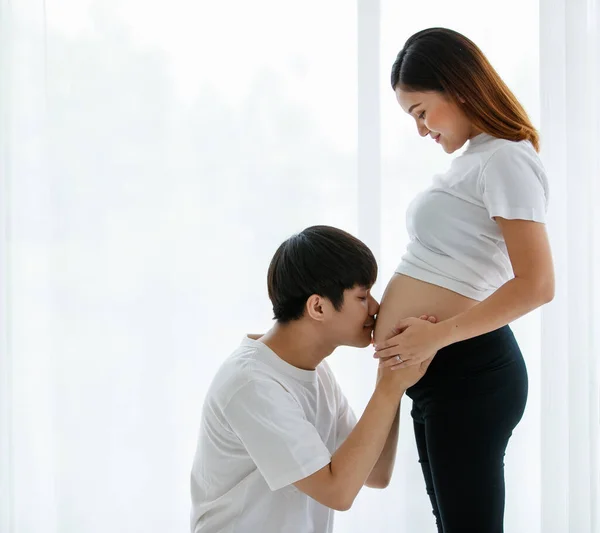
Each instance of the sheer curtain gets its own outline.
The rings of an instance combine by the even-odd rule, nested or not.
[[[540,12],[540,31],[541,120],[543,135],[543,157],[553,181],[553,196],[549,224],[556,264],[557,289],[555,301],[543,311],[542,360],[542,447],[542,531],[550,533],[600,533],[600,329],[597,324],[600,301],[600,221],[597,208],[600,191],[600,107],[597,100],[600,93],[600,2],[596,0],[543,0]]]
[[[2,533],[164,532],[189,530],[189,476],[204,394],[217,366],[248,331],[260,331],[270,325],[271,313],[266,296],[266,267],[277,245],[294,231],[321,222],[357,231],[356,122],[356,9],[342,1],[310,1],[294,6],[276,1],[195,3],[179,0],[169,4],[131,0],[24,0],[2,3],[2,33],[12,48],[2,52],[11,78],[3,76],[3,185],[4,189],[3,294],[7,321],[2,358]],[[336,41],[327,43],[332,26],[336,29]]]
[[[333,224],[360,235],[376,252],[382,269],[376,292],[380,295],[405,245],[404,212],[409,198],[449,161],[426,147],[396,105],[387,81],[391,62],[408,35],[426,26],[443,25],[464,32],[480,44],[544,131],[544,158],[553,182],[552,228],[559,286],[557,300],[542,315],[534,314],[514,325],[530,368],[531,392],[527,414],[514,437],[507,456],[507,531],[598,533],[598,361],[598,338],[593,326],[598,304],[598,219],[591,200],[598,196],[598,107],[597,4],[587,1],[541,0],[509,0],[490,18],[475,0],[431,3],[425,8],[384,0],[309,0],[301,5],[273,0],[151,3],[138,0],[0,0],[0,146],[2,211],[0,241],[0,533],[64,533],[188,531],[188,480],[204,392],[215,370],[245,332],[263,330],[271,323],[265,280],[267,263],[281,239],[310,224]],[[433,524],[415,454],[406,401],[396,476],[387,491],[364,490],[351,511],[337,515],[336,532],[431,531]],[[330,360],[356,412],[361,412],[371,393],[376,371],[369,350],[340,349]]]

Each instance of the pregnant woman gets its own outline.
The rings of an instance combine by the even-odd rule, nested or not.
[[[417,449],[439,533],[502,533],[505,498],[504,455],[508,440],[523,414],[527,397],[527,374],[522,355],[508,324],[554,298],[554,278],[551,252],[544,223],[548,200],[548,182],[538,155],[539,138],[524,109],[473,41],[449,29],[435,28],[419,32],[408,39],[393,65],[391,83],[400,107],[415,121],[419,135],[430,139],[450,154],[466,146],[466,150],[452,161],[448,172],[434,177],[431,184],[413,200],[406,217],[410,243],[384,294],[375,333],[375,350],[383,366],[402,367],[425,363],[437,351],[424,378],[409,390]],[[424,314],[436,315],[436,324],[414,318]]]

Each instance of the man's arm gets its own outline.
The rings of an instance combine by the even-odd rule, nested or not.
[[[364,485],[380,457],[391,432],[399,407],[401,398],[407,388],[418,381],[423,374],[421,367],[410,367],[401,372],[387,370],[377,384],[374,393],[358,423],[341,446],[333,455],[330,463],[310,476],[295,483],[297,488],[322,504],[337,510],[349,510],[359,491]]]
[[[395,463],[399,433],[400,409],[398,410],[389,434],[381,454],[371,473],[367,479],[365,485],[371,488],[383,489],[387,487],[390,483]],[[429,315],[423,315],[418,318],[434,323],[437,323],[437,318]],[[383,375],[384,368],[380,365],[377,375],[377,383]],[[426,371],[431,359],[422,367],[422,371]]]
[[[383,449],[374,467],[365,483],[367,487],[379,489],[386,488],[390,483],[395,462],[399,433],[400,408],[398,409]]]

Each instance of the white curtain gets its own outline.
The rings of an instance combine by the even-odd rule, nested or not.
[[[514,325],[528,364],[531,383],[528,410],[507,451],[507,531],[598,533],[598,360],[598,335],[594,328],[599,299],[598,221],[593,202],[598,195],[598,4],[574,0],[508,0],[492,15],[476,0],[406,4],[390,0],[308,0],[301,3],[261,0],[143,2],[139,0],[0,0],[0,145],[2,212],[0,223],[0,533],[98,533],[188,531],[188,482],[203,397],[214,371],[246,332],[265,330],[271,321],[265,280],[268,261],[281,240],[307,225],[326,222],[360,235],[375,250],[382,268],[376,292],[380,294],[406,244],[404,213],[410,197],[448,164],[447,156],[430,150],[398,107],[388,83],[389,68],[407,36],[422,28],[439,25],[455,28],[477,41],[541,127],[545,160],[553,186],[551,230],[558,275],[557,299],[544,313],[534,313]],[[337,515],[336,532],[433,532],[433,522],[416,457],[406,401],[403,413],[398,465],[391,487],[384,491],[364,490],[351,511]],[[371,394],[375,369],[369,350],[340,349],[330,360],[354,408],[360,413]]]
[[[600,2],[596,0],[544,0],[540,7],[540,57],[542,153],[553,184],[552,209],[549,222],[557,276],[557,289],[555,301],[543,310],[542,361],[541,373],[542,383],[541,451],[542,469],[542,531],[550,533],[600,533],[600,328],[597,321],[600,308],[600,220],[597,209],[600,194],[600,111]]]

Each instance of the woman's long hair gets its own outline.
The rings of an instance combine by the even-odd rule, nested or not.
[[[528,140],[539,152],[539,135],[521,104],[503,81],[482,52],[472,41],[455,31],[443,28],[432,28],[418,32],[409,38],[395,60],[391,75],[391,84],[394,91],[398,87],[405,91],[439,91],[450,97],[461,108],[472,123],[480,130],[494,137],[515,141]]]

